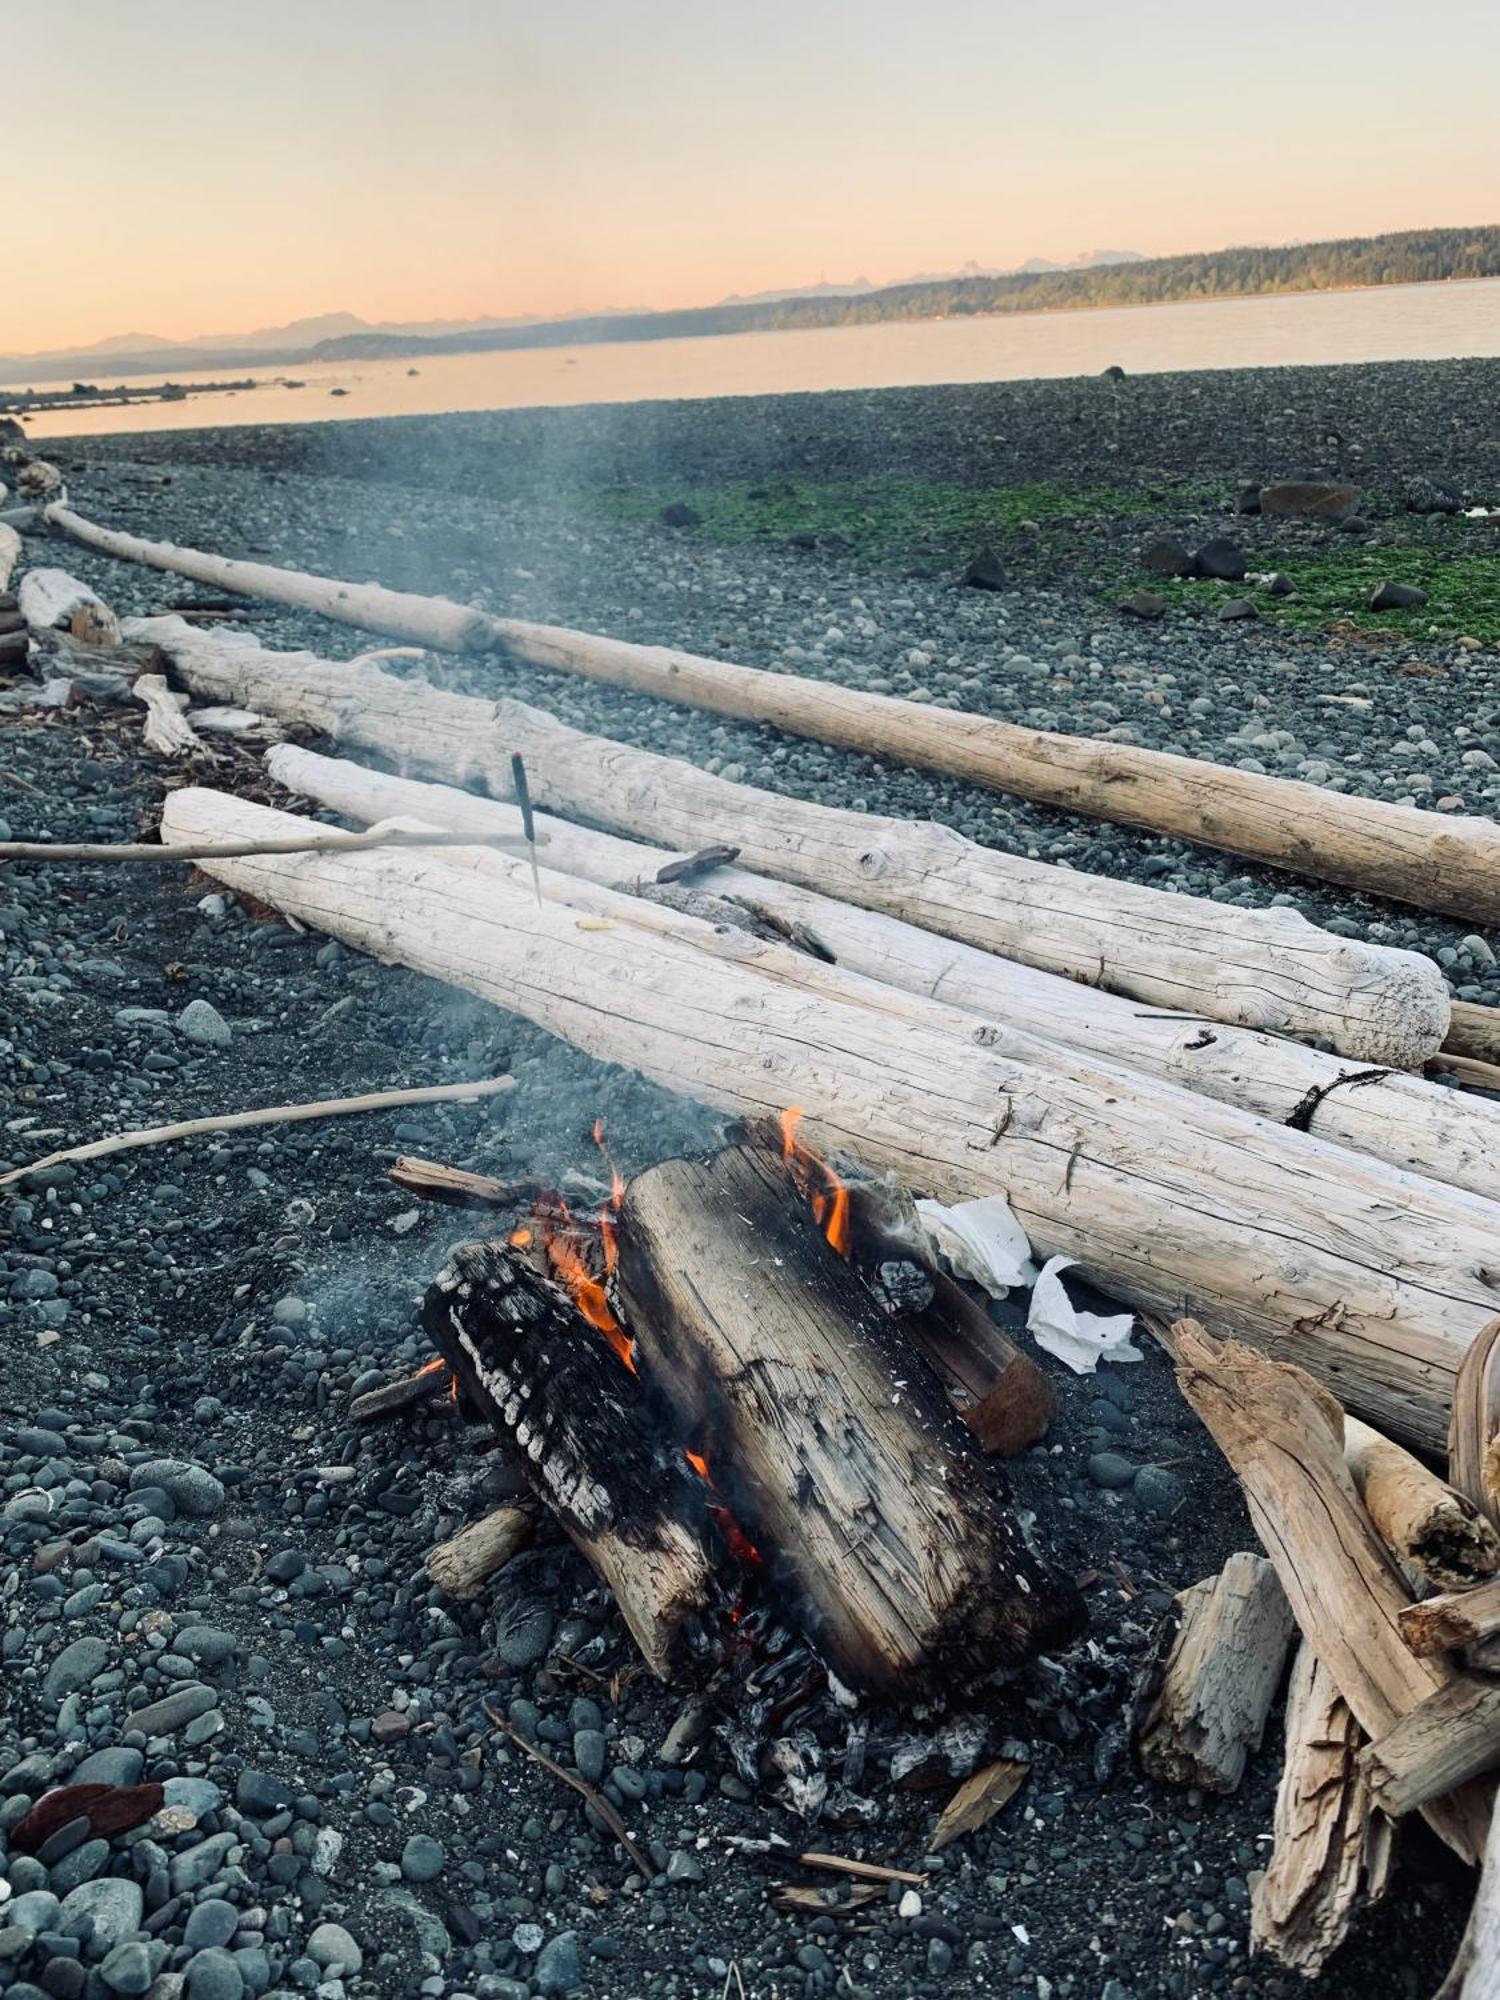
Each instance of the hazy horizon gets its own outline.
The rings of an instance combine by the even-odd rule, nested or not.
[[[973,262],[998,269],[1103,244],[1151,255],[1493,221],[1489,86],[1500,51],[1500,9],[1461,0],[1423,24],[1423,64],[1411,64],[1409,10],[1375,0],[1357,18],[1263,0],[1254,37],[1182,0],[1146,0],[1127,26],[1104,0],[1065,0],[1047,10],[935,0],[919,13],[889,0],[808,8],[770,0],[752,18],[683,0],[651,0],[627,14],[588,0],[557,0],[544,16],[511,0],[326,0],[317,8],[263,0],[251,23],[177,0],[126,14],[100,0],[56,0],[28,24],[7,116],[11,155],[33,167],[33,191],[6,216],[11,280],[0,303],[0,353],[56,352],[131,331],[179,341],[347,311],[369,321],[545,317],[612,308],[670,309],[745,294],[866,278],[877,285]],[[59,152],[58,90],[79,107]]]

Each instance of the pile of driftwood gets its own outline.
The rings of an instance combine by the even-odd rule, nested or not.
[[[1329,935],[1286,909],[1251,911],[1026,862],[926,826],[775,797],[653,753],[580,733],[515,700],[476,701],[359,661],[268,651],[247,635],[164,617],[102,635],[117,671],[155,674],[156,748],[193,758],[194,698],[274,733],[311,730],[372,764],[274,741],[265,768],[286,793],[383,833],[380,846],[338,852],[302,817],[197,785],[169,793],[160,838],[232,888],[353,945],[473,991],[604,1057],[752,1123],[800,1106],[805,1144],[944,1200],[1005,1195],[1039,1253],[1072,1257],[1109,1293],[1162,1322],[1184,1392],[1239,1475],[1263,1549],[1191,1589],[1140,1714],[1141,1759],[1167,1781],[1231,1789],[1266,1720],[1297,1632],[1274,1860],[1255,1896],[1256,1940],[1285,1963],[1314,1972],[1388,1877],[1394,1823],[1416,1811],[1467,1861],[1482,1858],[1500,1749],[1500,1411],[1490,1355],[1500,1298],[1500,1104],[1423,1078],[1432,1063],[1491,1087],[1500,1034],[1485,1009],[1454,1009],[1430,960]],[[965,1438],[939,1395],[891,1419],[888,1391],[911,1346],[933,1364],[962,1415],[1022,1434],[1036,1370],[975,1349],[960,1304],[913,1313],[869,1274],[910,1256],[835,1257],[776,1149],[754,1138],[706,1163],[664,1162],[626,1191],[607,1268],[586,1270],[633,1361],[544,1337],[561,1314],[601,1322],[544,1239],[487,1241],[437,1281],[426,1324],[465,1396],[531,1465],[536,1489],[611,1583],[648,1660],[664,1671],[725,1586],[703,1519],[716,1481],[782,1578],[807,1632],[850,1681],[875,1688],[963,1680],[986,1657],[1016,1658],[1072,1629],[1067,1589],[1018,1544],[996,1486],[973,1483]],[[424,648],[495,651],[860,748],[1484,922],[1500,917],[1500,831],[1488,820],[1433,815],[1135,749],[1044,735],[984,719],[146,542],[51,506],[53,525],[100,551],[312,610]],[[1451,1994],[1474,2000],[1500,1980],[1500,1857],[1487,1869]],[[442,1561],[459,1587],[514,1544],[515,1523],[482,1525]],[[587,1352],[602,1431],[578,1425],[578,1382],[548,1374],[555,1352]],[[755,1348],[714,1286],[720,1270],[756,1287]],[[795,1414],[832,1396],[843,1451]],[[754,1243],[788,1245],[788,1285],[771,1282]],[[1446,1483],[1404,1447],[1448,1455]]]

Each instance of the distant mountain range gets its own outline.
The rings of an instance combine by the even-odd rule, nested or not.
[[[592,344],[910,320],[1118,306],[1500,276],[1500,225],[1414,231],[1280,247],[1252,246],[1154,259],[1126,251],[1095,250],[1062,265],[1039,257],[1010,272],[970,264],[955,272],[920,275],[897,285],[876,286],[864,279],[724,300],[713,306],[659,311],[620,309],[557,317],[371,324],[349,313],[332,313],[246,334],[160,342],[145,334],[117,335],[83,349],[0,358],[0,382],[16,385],[97,375],[102,362],[110,378],[199,370],[222,373],[256,367]]]

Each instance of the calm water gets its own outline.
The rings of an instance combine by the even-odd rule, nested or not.
[[[295,370],[306,386],[288,390],[265,370],[252,390],[192,397],[185,402],[27,416],[27,429],[36,436],[344,419],[532,406],[902,386],[1096,374],[1113,363],[1133,374],[1175,370],[1500,355],[1500,279],[1332,293],[1035,315],[936,321],[312,366]],[[177,376],[185,385],[211,376]]]

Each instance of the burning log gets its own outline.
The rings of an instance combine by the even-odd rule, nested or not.
[[[1162,1782],[1228,1794],[1238,1789],[1250,1751],[1258,1747],[1282,1676],[1294,1629],[1291,1611],[1272,1565],[1262,1557],[1243,1552],[1230,1557],[1223,1570],[1177,1594],[1175,1636],[1160,1684],[1150,1699],[1136,1736],[1142,1768]]]
[[[528,1508],[505,1506],[493,1510],[429,1551],[424,1564],[427,1576],[453,1598],[464,1601],[477,1597],[490,1577],[502,1570],[512,1557],[529,1544],[535,1529],[535,1517]]]
[[[1042,1255],[1068,1254],[1117,1298],[1154,1309],[1196,1309],[1315,1367],[1371,1418],[1428,1444],[1441,1439],[1458,1362],[1500,1299],[1491,1250],[1499,1217],[1491,1204],[1343,1152],[1310,1137],[862,979],[777,945],[719,931],[654,906],[592,890],[589,915],[534,900],[528,877],[499,865],[483,878],[408,853],[376,852],[212,862],[213,875],[358,947],[407,964],[522,1014],[594,1053],[735,1114],[762,1115],[799,1102],[822,1151],[841,1150],[942,1200],[1005,1193]],[[165,801],[163,839],[282,833],[305,823],[207,790],[177,790]]]
[[[1439,1047],[1448,1019],[1447,987],[1436,965],[1418,955],[1331,937],[1289,909],[1246,910],[1056,868],[978,846],[948,828],[838,810],[737,785],[680,761],[572,731],[519,702],[488,703],[311,655],[266,652],[245,634],[200,633],[169,619],[130,621],[130,632],[159,644],[191,690],[298,721],[428,775],[482,783],[498,797],[510,795],[512,755],[523,754],[537,805],[685,849],[716,840],[739,846],[745,866],[894,916],[1035,966],[1183,1012],[1320,1041],[1361,1062],[1415,1069]]]
[[[1342,1060],[1296,1042],[1169,1011],[1148,1010],[1116,994],[1000,957],[906,922],[741,868],[724,866],[712,878],[722,921],[739,911],[779,927],[785,936],[814,935],[843,968],[973,1012],[1252,1111],[1412,1171],[1500,1201],[1500,1106],[1396,1072],[1354,1071]],[[403,815],[487,841],[517,838],[520,820],[514,806],[284,745],[267,754],[267,768],[280,785],[367,824]],[[673,860],[669,852],[556,819],[548,822],[548,867],[561,874],[638,893]]]
[[[1500,1536],[1475,1502],[1454,1490],[1407,1451],[1356,1419],[1345,1419],[1345,1454],[1353,1479],[1371,1519],[1392,1554],[1419,1590],[1459,1589],[1492,1575],[1500,1565]]]
[[[452,1376],[445,1363],[438,1358],[412,1374],[368,1391],[353,1399],[349,1406],[350,1421],[359,1424],[376,1422],[431,1401],[439,1396],[451,1394]]]
[[[700,1623],[721,1601],[701,1486],[675,1447],[668,1446],[654,1398],[632,1366],[611,1363],[600,1331],[588,1324],[562,1287],[541,1274],[526,1255],[493,1243],[463,1245],[426,1294],[422,1323],[469,1401],[511,1445],[531,1487],[609,1586],[651,1672],[666,1680],[680,1651],[694,1642]]]
[[[1500,830],[1484,817],[1450,818],[1435,826],[1429,813],[1151,750],[1044,732],[817,680],[756,670],[679,651],[476,612],[454,603],[215,557],[96,526],[62,504],[52,504],[45,517],[90,548],[232,590],[292,604],[422,645],[457,650],[504,649],[514,658],[717,713],[773,725],[794,734],[953,776],[1019,797],[1184,838],[1307,875],[1475,921],[1500,921]]]
[[[1275,1809],[1273,1854],[1263,1876],[1251,1886],[1252,1947],[1307,1978],[1315,1977],[1346,1936],[1358,1911],[1380,1900],[1388,1887],[1394,1854],[1394,1823],[1374,1806],[1358,1757],[1366,1737],[1310,1644],[1305,1639],[1298,1649],[1287,1702],[1284,1765]]]
[[[707,1161],[672,1159],[633,1179],[620,1207],[615,1285],[644,1366],[669,1397],[704,1477],[722,1492],[800,1613],[809,1636],[841,1677],[856,1687],[914,1690],[968,1682],[1071,1638],[1081,1624],[1081,1606],[1071,1585],[1036,1562],[982,1467],[966,1448],[934,1378],[905,1350],[901,1335],[848,1258],[847,1192],[833,1182],[807,1209],[794,1195],[788,1172],[808,1157],[789,1131],[784,1154],[758,1142],[726,1148]]]

